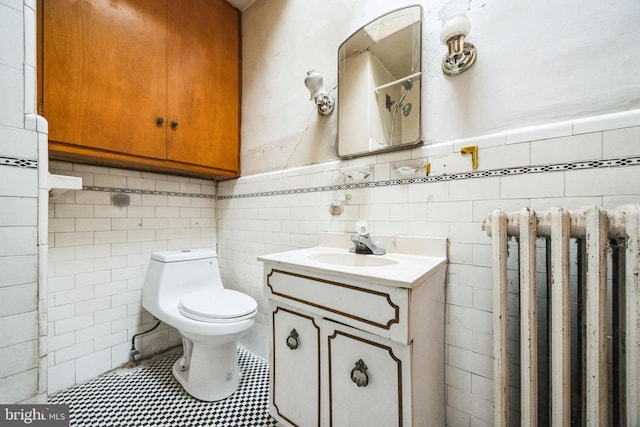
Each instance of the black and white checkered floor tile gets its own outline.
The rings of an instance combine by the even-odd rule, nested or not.
[[[176,381],[171,372],[172,365],[180,355],[179,353],[168,354],[148,365],[144,364],[132,369],[123,369],[111,372],[88,382],[57,393],[49,398],[49,403],[67,403],[70,407],[70,426],[85,427],[107,426],[116,427],[162,427],[166,426],[185,427],[210,426],[221,427],[269,427],[276,426],[276,422],[268,415],[268,392],[269,370],[268,363],[239,346],[238,351],[241,380],[238,390],[229,398],[216,402],[202,402],[188,395]]]

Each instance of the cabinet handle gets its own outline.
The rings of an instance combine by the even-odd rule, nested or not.
[[[157,117],[156,120],[156,124],[159,126],[163,124],[164,122],[164,118],[162,117]]]
[[[298,339],[299,335],[295,329],[292,329],[289,335],[286,340],[286,345],[291,349],[289,350],[294,350],[298,348],[299,344],[299,340]]]
[[[178,121],[176,120],[172,120],[171,122],[171,126],[173,129],[177,128],[178,125]]]
[[[351,371],[351,380],[359,387],[366,387],[369,382],[369,377],[367,369],[368,369],[362,359],[359,359],[356,363],[354,368]]]

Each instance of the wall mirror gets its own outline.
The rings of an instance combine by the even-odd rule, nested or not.
[[[341,44],[338,51],[338,153],[341,158],[349,158],[414,146],[422,143],[421,108],[421,58],[422,6],[412,6],[393,11],[376,19],[362,27]]]

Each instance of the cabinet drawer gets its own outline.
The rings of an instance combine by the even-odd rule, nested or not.
[[[328,316],[342,323],[389,338],[408,345],[408,311],[409,290],[405,288],[392,288],[373,285],[366,286],[358,286],[353,283],[344,283],[323,279],[289,271],[270,269],[267,273],[266,282],[270,298],[300,307],[323,316]]]
[[[269,305],[273,324],[272,349],[271,353],[272,361],[271,394],[272,398],[270,412],[277,418],[287,422],[293,426],[320,426],[320,326],[313,317],[298,313],[280,306]]]

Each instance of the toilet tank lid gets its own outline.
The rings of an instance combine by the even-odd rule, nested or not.
[[[191,249],[168,251],[163,251],[153,252],[151,255],[151,259],[166,263],[201,259],[208,258],[214,258],[218,255],[214,249],[206,248],[199,249]]]

